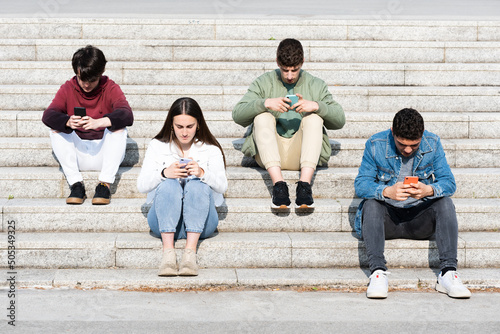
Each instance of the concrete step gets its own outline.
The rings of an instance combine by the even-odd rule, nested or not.
[[[493,112],[421,112],[425,122],[426,129],[437,134],[444,139],[500,139],[500,113]],[[356,112],[345,108],[346,124],[343,129],[328,132],[330,138],[336,140],[340,138],[354,139],[359,138],[367,139],[375,133],[390,128],[395,112],[400,109],[392,108],[384,111],[370,112],[364,111]],[[0,137],[47,137],[49,129],[41,122],[43,111],[21,111],[5,110],[0,112]],[[130,138],[152,138],[161,130],[166,117],[167,111],[148,111],[134,110],[134,125],[128,129]],[[204,111],[204,117],[213,134],[218,138],[241,138],[245,136],[246,129],[233,122],[230,111]]]
[[[3,51],[0,55],[0,61],[69,61],[78,48],[91,44],[102,49],[109,61],[161,61],[165,62],[200,61],[224,61],[275,62],[276,48],[281,40],[260,39],[247,41],[234,39],[222,41],[206,40],[201,41],[181,40],[165,40],[99,39],[94,37],[81,39],[0,39],[0,45]],[[494,63],[500,60],[500,42],[494,41],[483,42],[469,41],[462,42],[378,41],[346,41],[333,38],[326,41],[303,41],[306,62],[363,63]]]
[[[69,194],[69,188],[62,172],[56,167],[0,167],[0,198],[66,198]],[[496,187],[487,187],[486,185],[500,183],[500,168],[452,168],[456,181],[457,187],[456,198],[500,198],[500,189]],[[228,189],[225,196],[229,198],[270,198],[272,190],[272,184],[267,172],[260,168],[234,167],[227,167]],[[354,179],[357,174],[357,168],[319,168],[313,179],[312,191],[315,198],[349,198],[354,197]],[[140,171],[140,167],[121,167],[118,172],[116,182],[110,187],[114,198],[143,198],[146,196],[137,191],[136,183]],[[87,185],[87,196],[92,198],[99,172],[83,172],[84,181]],[[295,194],[295,183],[299,178],[299,173],[295,171],[283,171],[284,179],[288,182],[291,195]]]
[[[320,63],[306,62],[302,68],[333,86],[500,86],[500,64],[495,63],[483,64],[401,64],[379,63]],[[106,74],[120,85],[232,85],[240,86],[249,84],[261,74],[276,69],[276,62],[220,62],[212,61],[195,62],[187,61],[165,62],[111,62],[106,68]],[[74,75],[69,61],[2,61],[0,65],[0,85],[7,85],[59,85],[63,83]]]
[[[0,18],[0,33],[3,38],[10,39],[28,38],[33,39],[124,39],[221,40],[264,40],[273,39],[277,41],[292,36],[300,40],[363,40],[424,41],[500,41],[500,24],[496,21],[432,20],[391,20],[386,17],[382,19],[351,20],[313,19],[288,20],[282,19],[242,19],[238,18],[226,19],[197,19],[107,18],[92,19],[82,18],[57,18],[51,17],[50,20],[37,18]]]
[[[323,268],[366,267],[367,259],[363,242],[353,237],[351,233],[341,232],[296,232],[234,233],[226,232],[200,242],[198,249],[198,263],[201,268]],[[135,268],[140,269],[157,268],[161,258],[161,240],[144,233],[19,233],[16,237],[16,268],[61,269],[98,268]],[[459,234],[458,251],[459,268],[500,268],[500,258],[498,254],[500,247],[500,232],[463,232]],[[398,239],[386,241],[385,254],[389,267],[436,267],[439,263],[438,254],[435,241],[423,241]],[[7,259],[7,233],[0,233],[0,255]],[[179,258],[185,245],[185,240],[176,241],[177,254]]]
[[[496,112],[500,103],[500,93],[498,87],[400,87],[368,86],[352,87],[328,86],[334,99],[341,104],[347,112],[395,112],[405,107],[412,107],[421,112]],[[167,110],[174,100],[180,97],[189,96],[197,100],[204,111],[230,111],[247,91],[248,86],[161,86],[123,85],[122,88],[133,110]],[[0,110],[44,110],[51,102],[60,86],[56,85],[0,85]]]
[[[330,288],[343,290],[348,289],[366,289],[369,279],[369,270],[359,268],[228,268],[200,269],[198,277],[157,277],[157,269],[117,269],[22,269],[18,272],[16,283],[17,288],[49,288],[139,290],[148,289],[197,289],[220,287],[233,288],[276,288],[301,287],[315,289]],[[434,289],[438,274],[436,269],[426,268],[416,268],[390,269],[389,290],[407,290],[414,291],[430,289]],[[469,289],[478,291],[494,288],[500,288],[500,271],[496,268],[459,268],[461,280]],[[1,280],[0,287],[7,288],[8,281]]]
[[[0,148],[3,152],[0,156],[0,167],[14,167],[18,166],[25,167],[50,166],[55,167],[59,165],[52,152],[52,148],[49,137],[0,137]],[[500,162],[497,157],[500,153],[500,139],[443,139],[442,143],[446,153],[448,162],[451,167],[466,168],[500,168]],[[344,138],[335,138],[330,141],[332,149],[332,156],[328,163],[329,167],[358,167],[361,162],[366,140],[365,138],[354,139]],[[244,166],[253,167],[257,166],[254,159],[246,157],[240,152],[244,138],[218,138],[219,142],[224,150],[227,166]],[[122,167],[141,166],[150,138],[128,138],[126,158],[122,163]]]
[[[7,232],[8,221],[15,221],[17,231],[21,233],[32,232],[148,232],[147,214],[149,207],[144,198],[130,199],[115,198],[108,206],[92,206],[90,200],[86,200],[82,206],[68,206],[63,199],[57,198],[31,199],[16,198],[11,200],[0,200],[0,222],[3,221],[3,232]],[[293,208],[286,212],[276,212],[270,208],[270,198],[226,198],[225,202],[218,210],[220,220],[218,228],[220,233],[231,232],[352,232],[355,213],[361,199],[344,198],[336,199],[315,199],[316,207],[313,211],[298,211]],[[453,198],[456,209],[460,232],[500,231],[500,199],[491,199]]]

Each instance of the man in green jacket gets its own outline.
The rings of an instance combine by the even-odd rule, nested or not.
[[[299,208],[311,208],[314,204],[311,188],[311,181],[317,165],[326,165],[331,154],[331,146],[324,127],[331,130],[342,128],[345,123],[345,117],[342,107],[333,100],[325,82],[301,69],[304,62],[304,55],[301,43],[294,39],[284,39],[279,45],[277,51],[277,61],[278,69],[261,75],[252,83],[247,92],[234,108],[232,114],[233,120],[241,126],[252,126],[241,151],[247,156],[254,157],[257,163],[268,171],[273,184],[272,208],[288,209],[291,203],[287,185],[282,175],[281,170],[300,170],[300,179],[297,183],[295,204]]]

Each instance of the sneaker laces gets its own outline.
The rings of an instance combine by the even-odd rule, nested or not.
[[[285,183],[276,183],[274,188],[274,192],[275,190],[277,196],[281,197],[282,196],[288,196],[288,189]]]
[[[312,191],[310,186],[308,183],[299,181],[298,183],[297,181],[297,193],[301,194],[300,195],[305,197],[306,196],[312,194]],[[309,186],[309,187],[307,186],[308,184]]]

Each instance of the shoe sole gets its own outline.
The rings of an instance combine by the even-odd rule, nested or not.
[[[304,204],[300,205],[300,206],[296,204],[296,209],[302,210],[309,209],[313,209],[315,208],[314,203],[310,205]]]
[[[273,204],[271,204],[271,209],[280,210],[288,210],[290,209],[290,205],[287,206],[283,204],[283,205],[278,206]]]
[[[75,205],[79,205],[83,203],[86,197],[82,198],[74,197],[70,197],[66,199],[66,203],[68,204]]]
[[[198,276],[198,272],[196,271],[194,271],[190,269],[185,269],[184,271],[180,270],[178,273],[179,276]]]
[[[158,276],[163,277],[168,277],[177,276],[178,274],[179,273],[175,270],[170,271],[164,270],[166,271],[160,272],[159,271]]]
[[[384,295],[380,294],[374,294],[368,295],[367,293],[367,298],[372,299],[383,299],[387,298],[387,294]]]
[[[471,295],[470,293],[466,295],[454,295],[448,292],[441,284],[437,283],[435,287],[436,291],[446,294],[450,297],[460,299],[467,299],[471,297]]]
[[[110,199],[100,198],[93,198],[92,203],[94,205],[106,205],[110,203]]]

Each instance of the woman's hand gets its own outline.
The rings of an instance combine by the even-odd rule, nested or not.
[[[184,166],[186,165],[182,165],[177,161],[173,163],[167,168],[162,169],[162,176],[166,177],[167,178],[186,178],[188,175],[188,171]]]
[[[200,178],[204,175],[204,171],[199,165],[193,158],[189,158],[192,160],[185,166],[185,168],[190,176],[195,176],[199,178]]]

